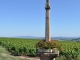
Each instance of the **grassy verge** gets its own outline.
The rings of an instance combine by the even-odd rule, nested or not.
[[[17,57],[9,55],[9,54],[6,50],[6,49],[1,46],[0,47],[0,60],[28,60],[26,59],[21,59]]]

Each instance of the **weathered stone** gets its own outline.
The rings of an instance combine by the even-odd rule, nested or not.
[[[46,0],[46,7],[45,5],[46,13],[46,21],[45,34],[45,38],[46,42],[49,42],[51,40],[50,37],[50,10],[49,12],[50,9],[49,0]]]
[[[35,54],[40,57],[40,60],[55,60],[56,57],[59,56],[59,51],[56,50],[56,48],[51,51],[43,50],[44,51],[41,50],[37,50],[39,51]],[[45,38],[46,42],[47,42],[51,41],[50,34],[50,10],[49,12],[50,9],[49,0],[46,0],[46,7],[45,5],[46,13],[46,18],[45,31]]]
[[[52,59],[56,60],[54,59],[59,55],[56,53],[37,53],[37,56],[41,57],[40,58],[40,60],[54,60]]]

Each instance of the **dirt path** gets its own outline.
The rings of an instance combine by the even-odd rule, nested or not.
[[[0,60],[40,60],[39,57],[34,57],[22,56],[13,56],[8,53],[5,48],[4,48],[0,46]]]
[[[18,56],[18,58],[24,59],[35,60],[40,60],[39,57],[29,57],[25,56],[27,57],[22,56]]]
[[[1,54],[3,57],[7,57],[7,59],[5,60],[13,60],[10,58],[17,58],[18,60],[18,58],[22,60],[40,60],[39,57],[34,57],[22,56],[13,56],[5,53],[1,53]]]

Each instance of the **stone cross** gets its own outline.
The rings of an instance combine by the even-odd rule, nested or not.
[[[49,42],[51,40],[50,37],[50,9],[49,0],[46,0],[46,7],[45,5],[46,13],[46,22],[45,27],[46,25],[45,30],[45,38],[46,42]]]
[[[50,5],[49,5],[49,0],[46,0],[46,6],[45,6],[45,9],[46,9],[46,25],[45,25],[46,27],[45,27],[45,40],[46,40],[46,42],[50,42],[51,41],[51,38],[50,38]],[[40,57],[40,60],[55,60],[56,57],[59,55],[59,53],[56,53],[57,51],[53,53],[53,52],[51,53],[51,52],[46,52],[46,51],[44,51],[44,49],[38,50],[38,52],[37,52],[37,56],[39,56]],[[43,51],[44,51],[44,52]]]

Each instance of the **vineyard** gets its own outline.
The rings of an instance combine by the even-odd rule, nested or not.
[[[36,54],[37,49],[35,45],[36,45],[36,43],[40,40],[38,39],[29,39],[15,38],[0,38],[0,45],[4,47],[13,55],[22,55],[35,56]],[[66,58],[70,58],[67,60],[72,59],[74,59],[80,56],[80,42],[66,41],[57,41],[61,46],[63,49],[63,51],[60,51],[60,56],[65,56]]]

